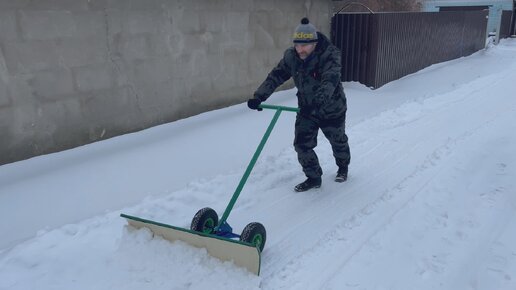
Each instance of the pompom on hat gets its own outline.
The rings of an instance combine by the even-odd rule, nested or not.
[[[296,43],[312,43],[317,42],[317,30],[314,25],[310,23],[308,18],[305,17],[301,19],[301,24],[298,25],[295,30],[293,37],[293,42]]]

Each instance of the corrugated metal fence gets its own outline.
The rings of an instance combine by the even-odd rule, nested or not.
[[[513,11],[507,10],[503,10],[502,13],[500,31],[500,38],[506,38],[511,36],[511,22],[513,15]]]
[[[469,55],[485,47],[488,10],[480,11],[419,12],[366,14],[362,13],[344,13],[335,15],[332,19],[331,37],[333,43],[342,50],[342,81],[358,81],[370,87],[376,88],[433,64]]]

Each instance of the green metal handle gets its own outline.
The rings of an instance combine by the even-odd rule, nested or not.
[[[226,209],[217,226],[216,230],[223,224],[225,223],[239,196],[253,168],[256,163],[258,158],[266,143],[282,111],[298,112],[300,110],[297,108],[290,107],[271,105],[265,104],[261,104],[259,108],[276,110],[276,111],[272,119],[253,156],[236,189]]]
[[[299,112],[299,108],[290,107],[282,106],[273,105],[265,104],[260,104],[260,106],[258,107],[265,109],[269,109],[285,111],[295,112]]]

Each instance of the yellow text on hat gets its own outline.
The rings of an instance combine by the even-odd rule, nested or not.
[[[297,39],[312,39],[314,38],[314,34],[312,33],[296,32],[294,34],[294,38]]]

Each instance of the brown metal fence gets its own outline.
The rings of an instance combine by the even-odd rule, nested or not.
[[[516,0],[514,0],[513,9],[513,14],[511,22],[511,26],[510,30],[511,36],[514,35],[516,35]]]
[[[368,14],[362,13],[344,13],[334,15],[332,19],[331,37],[334,44],[342,50],[342,81],[357,81],[373,88],[377,88],[391,81],[412,73],[433,64],[469,55],[485,47],[487,19],[488,10],[480,11],[417,12]]]
[[[500,38],[507,38],[511,36],[511,22],[513,15],[513,11],[509,10],[503,10],[502,13],[500,31]]]

